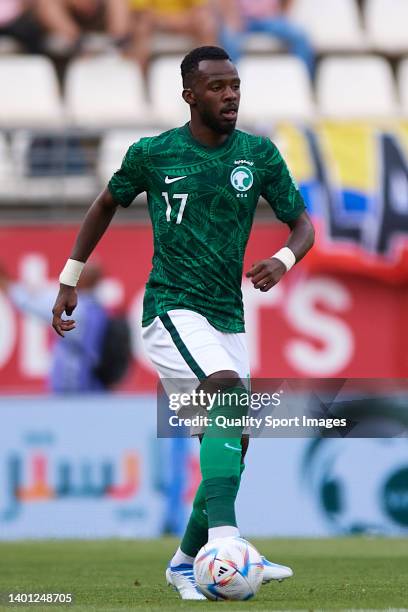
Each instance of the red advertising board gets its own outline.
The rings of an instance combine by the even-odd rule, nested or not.
[[[266,294],[254,290],[247,280],[243,282],[248,340],[253,377],[408,377],[408,291],[405,285],[392,284],[348,270],[343,272],[313,265],[317,255],[309,255],[274,288]],[[155,374],[143,352],[138,334],[144,285],[150,269],[152,252],[152,237],[149,225],[111,227],[97,248],[95,257],[103,266],[105,278],[102,294],[110,306],[126,308],[134,334],[134,364],[122,388],[131,391],[146,391],[154,389]],[[54,337],[50,326],[15,310],[5,291],[0,292],[0,389],[2,393],[44,391],[51,347]],[[13,279],[37,284],[55,283],[69,253],[77,228],[64,226],[44,226],[40,227],[9,227],[0,230],[0,263]],[[245,270],[256,260],[269,256],[284,243],[287,232],[285,227],[272,224],[255,225],[247,250]]]

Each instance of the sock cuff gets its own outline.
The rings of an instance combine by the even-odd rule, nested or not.
[[[205,496],[207,502],[212,499],[220,497],[233,497],[235,499],[239,486],[239,477],[233,475],[229,477],[216,477],[202,481],[205,488]]]
[[[227,477],[218,477],[205,480],[203,482],[206,494],[206,504],[208,515],[208,525],[209,529],[216,527],[227,526],[237,527],[234,505],[239,485],[239,477],[235,476]]]

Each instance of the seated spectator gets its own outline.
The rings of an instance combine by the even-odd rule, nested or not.
[[[242,53],[246,35],[254,33],[268,34],[284,43],[291,51],[305,62],[311,76],[313,76],[314,68],[314,52],[304,32],[290,21],[289,13],[293,0],[218,0],[217,5],[221,15],[222,23],[220,34],[220,43],[229,54],[233,62],[237,62]]]
[[[44,50],[43,41],[44,43],[44,33],[39,24],[33,9],[33,0],[0,0],[0,36],[7,36],[16,40],[22,47],[25,52],[32,53],[42,53]]]
[[[191,36],[195,45],[215,45],[217,37],[216,22],[209,0],[128,0],[134,13],[134,19],[135,45],[134,54],[145,73],[152,53],[152,37],[155,32],[161,32]]]
[[[82,50],[84,34],[92,32],[105,32],[113,45],[117,48],[125,50],[131,44],[132,38],[130,23],[130,13],[127,0],[35,0],[38,18],[50,34],[50,52],[59,55],[71,55]]]

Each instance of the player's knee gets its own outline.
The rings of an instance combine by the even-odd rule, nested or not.
[[[243,385],[238,373],[232,370],[225,370],[216,372],[207,377],[207,379],[203,382],[202,386],[211,387],[216,387],[218,391],[223,391],[232,387]]]
[[[232,417],[238,417],[244,414],[247,410],[248,403],[241,400],[243,394],[247,395],[247,391],[243,382],[240,378],[238,373],[232,370],[217,371],[205,379],[201,384],[199,390],[203,390],[207,397],[216,396],[216,401],[206,409],[210,409],[213,416],[218,415],[225,418]],[[217,427],[215,433],[219,433]]]

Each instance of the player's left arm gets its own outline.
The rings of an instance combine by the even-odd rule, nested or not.
[[[296,263],[302,259],[312,247],[314,243],[315,233],[314,227],[309,215],[305,210],[296,219],[286,222],[291,231],[285,246],[291,249],[294,254],[296,259]]]
[[[255,263],[246,275],[252,282],[255,288],[264,292],[270,289],[298,262],[303,258],[313,245],[314,241],[314,230],[312,222],[305,208],[305,204],[299,189],[278,149],[269,139],[265,139],[263,146],[266,160],[262,189],[262,195],[269,203],[273,209],[278,219],[288,225],[290,232],[286,245],[275,254]]]
[[[292,252],[296,263],[301,260],[312,247],[314,243],[314,227],[308,214],[305,210],[294,220],[288,221],[287,224],[291,231],[285,246]],[[251,281],[256,289],[266,292],[279,282],[288,269],[283,261],[273,256],[255,263],[246,275]]]

